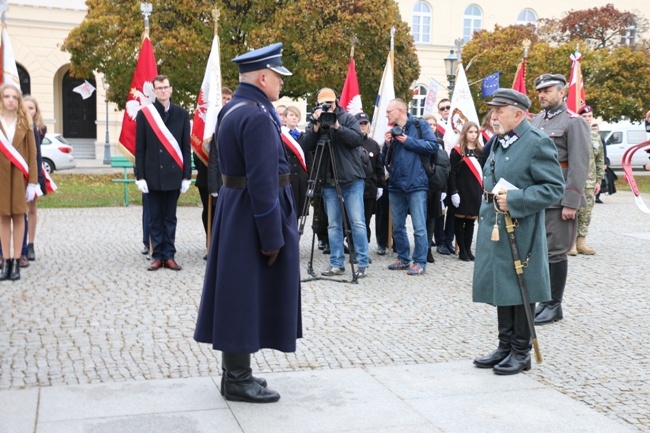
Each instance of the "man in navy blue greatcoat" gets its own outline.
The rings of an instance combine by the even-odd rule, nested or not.
[[[281,138],[281,122],[272,104],[278,97],[283,84],[282,75],[292,75],[281,63],[282,43],[275,44],[246,53],[232,60],[239,65],[240,83],[230,103],[222,109],[219,115],[216,132],[219,159],[218,163],[224,184],[219,193],[202,295],[194,337],[197,342],[211,343],[213,348],[223,352],[223,371],[221,392],[226,400],[262,403],[278,401],[281,395],[266,387],[266,380],[252,376],[250,365],[251,354],[263,348],[270,348],[286,352],[296,352],[296,339],[302,337],[300,291],[299,254],[299,237],[290,181],[290,168]],[[213,170],[212,158],[207,170]]]

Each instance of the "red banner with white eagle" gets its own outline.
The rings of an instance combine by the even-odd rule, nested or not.
[[[569,81],[567,100],[567,108],[577,113],[578,113],[580,109],[586,105],[585,91],[584,86],[580,63],[582,54],[577,51],[569,57],[572,61],[572,69]]]
[[[154,52],[152,44],[147,35],[143,40],[127,99],[119,141],[121,150],[131,159],[135,158],[136,118],[137,114],[142,107],[154,102],[156,98],[154,91],[153,80],[158,74]]]
[[[363,111],[359,85],[357,77],[354,59],[351,56],[348,71],[341,95],[339,105],[349,113],[353,115]]]

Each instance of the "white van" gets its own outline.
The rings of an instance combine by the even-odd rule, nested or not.
[[[606,146],[606,151],[612,168],[621,168],[623,153],[630,147],[650,139],[650,134],[646,132],[644,122],[621,122],[612,124],[603,123],[599,125],[600,129],[601,137],[605,137],[603,140]],[[650,162],[649,154],[643,150],[639,150],[634,153],[632,161],[632,167],[637,169]]]

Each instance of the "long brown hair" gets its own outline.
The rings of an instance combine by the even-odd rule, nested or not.
[[[25,101],[23,102],[31,101],[34,105],[36,110],[33,119],[36,124],[37,130],[41,131],[45,125],[40,109],[39,105],[37,101],[33,96],[29,95],[25,95],[23,99]]]
[[[470,121],[466,121],[463,125],[458,141],[458,145],[460,146],[461,150],[461,156],[466,156],[468,143],[467,139],[467,135],[469,131],[472,127],[476,128],[477,132],[477,137],[475,145],[476,147],[476,153],[481,154],[483,147],[479,139],[480,135],[480,129],[477,123]]]
[[[24,106],[22,93],[20,89],[10,84],[4,84],[0,86],[0,99],[3,99],[0,102],[0,111],[4,112],[4,92],[8,89],[12,89],[16,92],[18,101],[17,112],[17,126],[21,125],[24,129],[31,130],[33,129],[33,123],[31,117]]]

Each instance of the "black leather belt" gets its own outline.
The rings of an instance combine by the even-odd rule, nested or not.
[[[234,176],[222,175],[223,185],[224,187],[241,189],[246,188],[247,185],[245,176]],[[290,184],[290,173],[278,175],[278,186],[285,186]]]
[[[494,198],[495,194],[487,191],[483,191],[483,200],[486,202],[492,203],[494,200]]]

